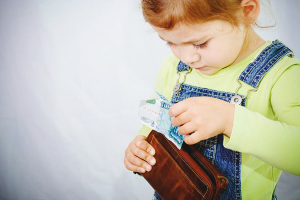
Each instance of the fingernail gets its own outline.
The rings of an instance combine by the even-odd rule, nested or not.
[[[141,173],[145,173],[145,169],[143,167],[141,170]]]
[[[154,165],[155,163],[155,159],[151,159],[150,162],[151,165]]]
[[[151,155],[154,155],[155,153],[154,149],[153,151],[152,149],[150,152]]]
[[[152,170],[151,169],[151,166],[148,166],[147,164],[146,169],[148,171]]]

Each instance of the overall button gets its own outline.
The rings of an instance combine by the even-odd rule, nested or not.
[[[242,101],[242,98],[238,95],[234,95],[231,99],[230,103],[232,104],[236,104],[240,105]]]

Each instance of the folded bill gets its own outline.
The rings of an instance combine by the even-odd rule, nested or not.
[[[138,115],[139,119],[142,123],[150,128],[155,130],[165,135],[167,139],[168,139],[175,144],[178,148],[180,150],[184,139],[183,135],[179,134],[178,129],[178,127],[174,127],[171,122],[171,118],[169,114],[168,115],[169,109],[172,105],[173,104],[169,102],[167,98],[165,98],[162,94],[158,93],[157,92],[158,98],[156,99],[146,100],[142,100],[140,104],[139,113]]]
[[[151,128],[151,129],[155,129],[157,122],[157,120],[159,116],[161,100],[159,99],[152,99],[150,100],[142,100],[140,103],[140,105],[138,115],[139,120],[145,125]]]

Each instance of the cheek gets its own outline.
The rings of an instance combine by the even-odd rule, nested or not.
[[[236,58],[236,53],[237,55],[236,48],[228,48],[229,44],[227,44],[219,45],[221,44],[213,46],[206,54],[205,57],[205,61],[209,62],[210,65],[218,67],[224,67],[230,65]]]

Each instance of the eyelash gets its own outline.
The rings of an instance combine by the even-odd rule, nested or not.
[[[193,44],[193,47],[197,49],[201,48],[202,49],[206,47],[208,42],[207,40],[206,42],[205,42],[201,44]],[[169,47],[173,44],[168,42],[165,44]]]
[[[207,41],[201,44],[196,44],[198,45],[194,44],[193,43],[194,48],[198,49],[201,48],[202,49],[206,47],[207,45]]]

